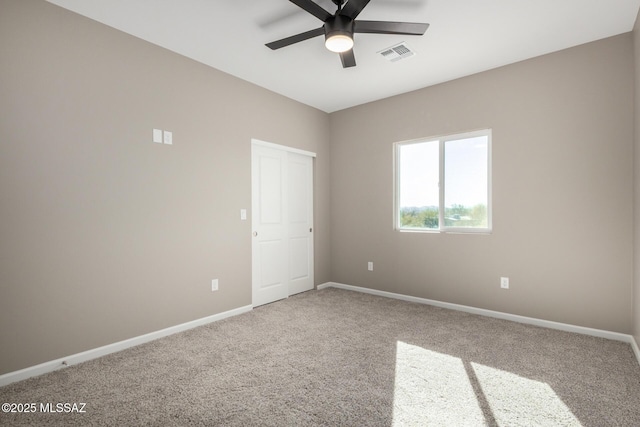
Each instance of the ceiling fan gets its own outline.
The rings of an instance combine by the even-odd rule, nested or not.
[[[356,18],[368,4],[370,0],[332,0],[337,6],[337,10],[333,15],[311,0],[289,0],[325,23],[322,27],[301,33],[266,44],[266,46],[274,50],[284,47],[321,35],[325,34],[325,45],[328,50],[339,53],[344,68],[356,66],[353,50],[353,33],[393,34],[412,35],[423,35],[430,24],[424,23],[355,20]]]

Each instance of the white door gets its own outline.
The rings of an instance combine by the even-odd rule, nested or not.
[[[277,148],[253,143],[252,148],[252,226],[253,230],[252,255],[252,292],[253,306],[257,306],[285,298],[292,294],[313,289],[313,231],[312,227],[313,197],[313,161],[311,157]]]
[[[287,163],[288,207],[289,273],[289,295],[310,290],[313,288],[313,191],[313,161],[311,157],[294,153],[288,153]]]
[[[285,182],[286,152],[256,145],[252,145],[252,225],[253,231],[252,262],[253,305],[257,306],[281,299],[286,298],[288,294],[287,274],[288,270],[288,256],[286,236]]]

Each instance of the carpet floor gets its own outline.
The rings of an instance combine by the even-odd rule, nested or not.
[[[640,426],[640,367],[629,344],[332,288],[300,294],[238,316],[180,333],[94,360],[0,388],[0,403],[37,404],[35,413],[0,413],[0,425],[121,426],[434,426]]]

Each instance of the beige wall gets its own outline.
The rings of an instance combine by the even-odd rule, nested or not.
[[[640,345],[640,13],[638,14],[633,32],[633,40],[635,65],[634,72],[635,94],[635,107],[634,122],[635,126],[634,163],[634,221],[634,282],[633,315],[634,323],[633,332],[636,342]]]
[[[331,114],[331,233],[332,281],[555,321],[625,333],[632,331],[633,161],[633,65],[632,36],[628,33],[395,97]],[[400,233],[392,229],[393,185],[392,144],[397,141],[482,129],[493,128],[493,233],[488,235]],[[500,290],[499,276],[511,277],[511,290]],[[374,261],[374,272],[367,272],[367,261]]]
[[[0,0],[0,346],[0,374],[250,304],[250,221],[239,221],[239,209],[250,209],[250,138],[255,138],[317,152],[315,179],[316,283],[333,281],[626,333],[634,332],[640,342],[640,293],[638,279],[632,307],[633,271],[640,272],[640,261],[633,253],[633,123],[640,124],[639,107],[633,116],[633,54],[640,61],[638,32],[611,38],[418,91],[328,115],[41,1]],[[493,128],[493,194],[494,232],[490,235],[400,234],[392,229],[392,142],[428,136],[486,128]],[[173,147],[151,143],[152,127],[174,131]],[[499,290],[499,276],[510,276],[512,290]],[[220,291],[210,292],[210,279],[220,278]],[[366,261],[375,261],[375,272],[366,272]],[[636,244],[640,243],[640,229],[636,223]]]
[[[0,0],[0,259],[0,370],[1,374],[224,311],[251,304],[251,234],[250,221],[240,221],[240,208],[251,209],[250,166],[250,138],[254,138],[317,152],[315,180],[316,284],[330,280],[329,233],[329,176],[328,115],[42,1]],[[153,127],[173,131],[173,147],[150,142]],[[221,290],[212,294],[209,281],[218,277]]]

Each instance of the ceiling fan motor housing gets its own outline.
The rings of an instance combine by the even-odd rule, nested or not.
[[[339,35],[346,36],[353,39],[354,27],[354,20],[344,16],[340,15],[336,15],[329,19],[324,23],[325,35],[325,40],[331,37]]]

